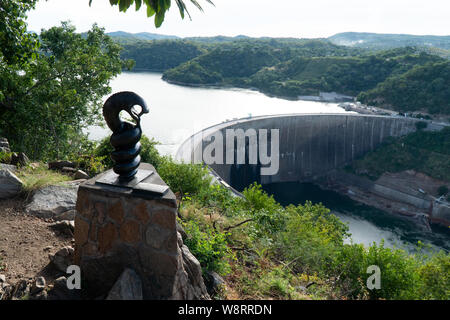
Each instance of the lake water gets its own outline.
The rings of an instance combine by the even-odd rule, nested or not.
[[[193,134],[205,128],[231,119],[251,116],[291,113],[339,113],[346,112],[335,103],[327,103],[304,101],[291,101],[267,96],[256,91],[241,89],[226,89],[187,87],[170,84],[161,79],[162,73],[136,72],[125,72],[111,81],[112,92],[127,91],[133,91],[144,98],[151,112],[143,116],[141,120],[141,124],[144,134],[155,139],[161,143],[158,147],[160,153],[174,155],[182,142]],[[97,140],[111,134],[110,130],[97,127],[89,128],[90,139]]]
[[[205,128],[231,119],[252,116],[293,113],[342,113],[346,112],[335,103],[327,103],[307,101],[291,101],[268,96],[256,91],[241,89],[230,89],[187,87],[170,84],[161,79],[161,73],[141,72],[137,73],[125,72],[111,81],[112,92],[127,91],[133,91],[144,98],[151,112],[143,116],[141,122],[143,132],[147,137],[152,137],[161,143],[158,147],[159,153],[164,154],[175,155],[180,145],[193,134]],[[413,245],[419,240],[432,244],[438,248],[450,249],[448,231],[439,229],[437,233],[424,233],[403,220],[366,206],[362,206],[334,193],[324,191],[312,186],[306,188],[300,184],[296,186],[269,186],[265,189],[274,195],[280,203],[286,204],[291,203],[295,204],[302,203],[307,199],[317,202],[321,202],[332,210],[343,221],[348,223],[353,242],[367,244],[385,239],[386,246],[405,247],[412,250]],[[95,141],[111,134],[109,128],[91,127],[89,131],[89,137]]]

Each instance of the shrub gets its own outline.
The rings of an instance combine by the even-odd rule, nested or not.
[[[374,244],[369,247],[366,254],[366,266],[375,265],[379,267],[381,272],[381,289],[372,289],[369,293],[370,299],[415,299],[420,298],[417,294],[417,290],[420,280],[416,271],[417,265],[417,261],[405,251],[400,249],[395,249],[385,248],[383,241],[378,245]],[[366,283],[369,274],[364,274],[364,283]]]
[[[142,162],[150,163],[157,169],[161,162],[161,158],[155,146],[159,143],[153,139],[150,139],[143,134],[140,141],[142,148],[140,154]],[[110,156],[111,152],[115,150],[110,143],[110,137],[105,137],[107,138],[102,139],[98,145],[94,148],[93,152],[95,158],[103,158],[102,162],[106,168],[112,168],[114,164]]]
[[[187,194],[194,195],[199,193],[203,189],[209,187],[211,180],[208,174],[208,170],[202,165],[198,164],[176,163],[171,157],[162,157],[158,168],[158,172],[161,177],[169,186],[173,192],[179,192],[182,194]]]
[[[227,233],[215,231],[209,224],[201,224],[197,221],[193,220],[181,223],[188,236],[184,241],[193,255],[198,259],[202,267],[203,272],[210,271],[214,271],[221,275],[225,275],[229,273],[231,269],[228,260],[233,258],[232,252],[227,245],[227,239],[228,235]]]
[[[286,228],[281,234],[281,250],[286,258],[291,261],[292,265],[299,271],[314,272],[321,274],[327,274],[334,254],[340,249],[343,244],[343,239],[348,236],[348,226],[343,223],[326,208],[321,204],[313,204],[309,201],[302,205],[296,207],[292,205],[286,208],[289,217],[287,221]]]
[[[430,259],[424,264],[418,268],[418,273],[423,285],[418,288],[420,299],[429,299],[450,300],[450,256],[441,251]]]
[[[13,153],[9,152],[0,151],[0,163],[2,163],[9,164],[11,160],[12,154]]]

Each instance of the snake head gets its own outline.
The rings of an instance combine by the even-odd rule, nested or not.
[[[149,109],[144,101],[143,100],[133,106],[128,110],[127,110],[130,115],[136,122],[138,125],[140,122],[140,117],[144,114],[149,113]],[[135,107],[137,105],[141,107],[141,111],[139,112],[137,111]]]

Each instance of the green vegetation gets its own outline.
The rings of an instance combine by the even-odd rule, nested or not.
[[[204,272],[214,271],[224,276],[227,282],[227,287],[219,298],[258,299],[265,298],[288,299],[450,299],[448,289],[450,269],[450,255],[443,252],[425,254],[419,243],[416,254],[409,254],[403,250],[386,248],[383,243],[367,247],[357,244],[345,244],[344,240],[349,238],[348,227],[322,205],[307,202],[303,205],[283,207],[263,191],[260,185],[254,184],[243,190],[243,198],[235,197],[221,185],[212,184],[206,170],[199,165],[177,164],[170,158],[158,156],[158,172],[173,190],[179,190],[181,199],[179,221],[186,233],[185,243],[201,263]],[[381,270],[381,289],[368,290],[365,283],[370,275],[366,268],[376,264]],[[437,150],[445,146],[430,143],[432,149]],[[145,153],[155,154],[153,144]],[[439,139],[427,137],[433,142]],[[184,180],[178,176],[190,177]],[[418,138],[408,137],[413,140]]]
[[[291,98],[296,98],[303,95],[319,95],[319,92],[335,92],[355,96],[363,103],[392,108],[399,111],[420,111],[435,114],[450,114],[450,90],[444,85],[450,81],[449,76],[450,61],[440,57],[412,47],[400,48],[376,52],[370,52],[352,48],[338,46],[323,40],[267,39],[260,40],[252,39],[239,39],[239,40],[201,44],[206,52],[163,73],[163,79],[176,83],[190,85],[229,85],[247,88],[255,88],[267,94]]]
[[[440,62],[430,62],[423,65],[417,65],[403,74],[396,76],[392,76],[380,83],[373,89],[360,94],[358,98],[361,102],[372,105],[387,106],[399,111],[424,110],[432,114],[440,113],[445,114],[450,114],[450,76],[450,61],[444,61]]]
[[[402,250],[386,248],[383,243],[367,247],[357,244],[344,244],[344,240],[349,236],[347,226],[320,204],[313,204],[307,201],[304,205],[283,207],[261,190],[261,186],[255,184],[244,190],[244,198],[233,197],[224,187],[217,185],[209,185],[196,192],[184,197],[180,207],[181,223],[187,234],[185,242],[202,264],[204,271],[215,271],[226,277],[228,289],[223,292],[221,298],[227,298],[231,293],[233,298],[244,299],[274,298],[279,299],[450,299],[448,290],[449,278],[450,256],[443,252],[425,255],[418,246],[417,254],[409,254]],[[381,270],[381,289],[368,290],[366,284],[368,276],[367,268],[372,265],[378,265]]]
[[[397,139],[389,139],[377,149],[354,162],[348,169],[354,172],[367,172],[366,175],[375,180],[385,172],[398,172],[412,169],[426,174],[434,178],[446,181],[450,181],[450,127],[447,127],[438,132],[418,131]]]
[[[140,69],[154,71],[163,71],[175,67],[196,57],[206,52],[198,44],[187,41],[175,40],[159,40],[157,41],[134,41],[127,44],[123,44],[124,48],[121,54],[122,59],[133,59],[136,63],[137,69]]]
[[[412,46],[428,48],[450,49],[450,36],[411,35],[403,34],[381,34],[371,33],[349,32],[335,34],[327,39],[336,44],[370,49],[387,49],[408,46]]]
[[[43,163],[39,163],[38,167],[27,166],[21,167],[16,174],[19,179],[24,183],[23,190],[22,190],[25,195],[29,194],[33,191],[49,185],[55,185],[64,182],[72,180],[69,176],[63,175],[55,171],[49,170],[47,165]]]
[[[143,3],[146,7],[147,17],[155,16],[154,23],[156,27],[160,27],[164,20],[165,14],[169,9],[171,5],[172,1],[170,0],[161,0],[157,1],[151,0],[109,0],[111,5],[118,5],[119,11],[126,12],[128,8],[135,4],[136,11],[140,10]],[[185,1],[181,0],[174,0],[174,1],[178,7],[181,17],[184,18],[185,12],[190,16],[186,6]],[[201,6],[196,0],[190,0],[190,2],[196,6],[200,11],[204,11]],[[204,0],[211,4],[213,4],[210,0]],[[89,0],[89,4],[91,4],[93,0]]]
[[[0,136],[6,136],[15,152],[25,152],[31,159],[43,160],[67,157],[79,153],[88,141],[83,129],[96,123],[101,119],[100,109],[102,105],[102,98],[110,92],[109,80],[121,72],[124,62],[120,58],[121,47],[104,34],[104,30],[94,25],[84,38],[75,32],[75,28],[65,22],[59,27],[54,27],[41,33],[39,51],[35,51],[25,62],[11,64],[0,56]]]

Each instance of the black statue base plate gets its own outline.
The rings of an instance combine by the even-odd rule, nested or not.
[[[164,194],[169,188],[168,186],[150,183],[141,182],[149,177],[155,172],[151,170],[140,169],[132,180],[125,182],[119,180],[119,176],[111,170],[102,177],[95,182],[97,184],[101,184],[130,188],[134,190],[139,190],[146,191],[158,194]]]

